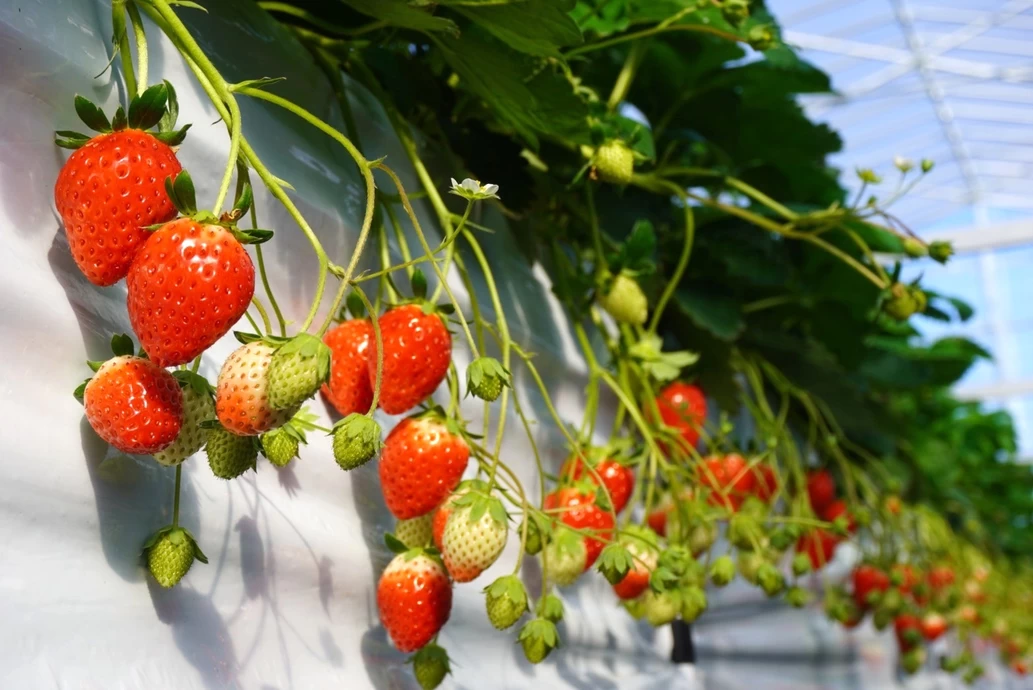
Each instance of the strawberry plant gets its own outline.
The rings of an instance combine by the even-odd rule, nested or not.
[[[897,188],[884,192],[882,175],[859,169],[861,192],[850,199],[824,159],[841,145],[835,133],[806,119],[795,96],[830,89],[826,76],[794,55],[761,2],[578,0],[522,3],[260,2],[310,51],[336,97],[344,132],[281,95],[275,77],[229,82],[180,18],[194,3],[128,0],[113,6],[120,61],[129,101],[111,119],[80,97],[74,108],[97,137],[58,131],[57,144],[75,149],[56,181],[55,198],[77,266],[97,286],[126,279],[128,315],[142,351],[123,335],[112,340],[115,354],[79,392],[89,423],[108,444],[176,468],[173,521],[147,540],[144,561],[161,586],[175,586],[205,555],[179,522],[181,465],[203,448],[213,476],[230,481],[269,462],[280,469],[319,443],[345,472],[375,461],[385,504],[398,521],[385,542],[397,554],[380,576],[376,595],[380,621],[424,688],[437,686],[452,668],[436,637],[450,616],[453,586],[494,576],[484,590],[487,619],[538,664],[561,646],[562,590],[584,578],[604,576],[629,614],[657,626],[706,615],[708,583],[721,588],[739,576],[761,595],[803,608],[818,589],[827,617],[851,629],[865,619],[896,632],[905,671],[925,663],[925,642],[948,636],[952,651],[941,665],[973,680],[982,671],[971,652],[975,637],[993,640],[1012,669],[1026,669],[1032,636],[1033,573],[1027,561],[1033,473],[1014,461],[1014,433],[1008,417],[954,400],[946,389],[986,352],[966,339],[921,340],[918,317],[968,319],[970,307],[901,277],[908,260],[949,261],[950,245],[922,242],[890,210],[933,166],[896,159]],[[247,98],[290,115],[355,164],[365,189],[364,209],[350,256],[333,256],[249,141],[240,103]],[[577,420],[562,416],[531,353],[515,338],[483,235],[504,232],[547,277],[583,358],[588,381]],[[191,156],[172,84],[148,85],[143,11],[173,43],[228,132],[229,152],[211,208],[198,208],[193,181],[179,161]],[[253,184],[261,184],[286,213],[314,253],[313,297],[303,319],[288,323],[268,279],[262,244],[277,239],[258,225]],[[419,184],[409,190],[386,160],[368,157],[356,131],[348,90],[361,87],[383,108]],[[214,386],[196,372],[213,345],[232,331],[241,344],[223,363]],[[863,555],[847,582],[830,581],[828,567],[849,539]],[[564,441],[562,466],[550,466],[533,425],[553,426]],[[416,142],[430,143],[438,163],[463,181],[434,177]],[[506,433],[525,435],[531,457],[506,457]],[[464,416],[471,403],[483,408],[483,429],[472,430]],[[412,204],[417,195],[435,217],[426,231]],[[521,582],[530,559],[538,563],[540,589]],[[533,463],[537,482],[524,486],[515,462]],[[333,422],[321,423],[316,394],[321,391]],[[723,525],[730,553],[714,548]],[[519,540],[512,563],[504,549]]]

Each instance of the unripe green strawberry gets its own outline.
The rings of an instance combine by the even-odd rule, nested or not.
[[[548,620],[541,618],[537,618],[526,623],[521,629],[518,639],[522,646],[525,656],[530,663],[537,664],[544,660],[559,643],[559,639],[555,624]]]
[[[260,438],[263,453],[270,462],[278,467],[284,467],[293,459],[298,456],[300,441],[289,433],[286,426],[264,433]]]
[[[681,593],[681,608],[680,612],[683,620],[688,623],[695,621],[707,608],[708,604],[706,595],[702,587],[696,586],[685,588]]]
[[[758,572],[760,567],[766,562],[762,553],[755,551],[738,553],[737,565],[739,573],[746,581],[754,585],[758,584]]]
[[[525,544],[525,553],[528,555],[536,555],[541,551],[543,544],[543,539],[542,530],[537,519],[532,517],[526,523],[527,534]],[[519,534],[523,535],[524,525],[523,523],[518,530]]]
[[[436,644],[430,643],[419,650],[412,659],[414,675],[421,688],[425,690],[432,690],[437,687],[450,672],[450,660],[445,650]]]
[[[507,514],[500,500],[480,493],[471,492],[452,502],[453,509],[447,520],[442,540],[442,556],[448,572],[456,582],[470,582],[495,562],[504,548],[508,537]]]
[[[658,592],[648,589],[643,596],[643,605],[644,615],[648,623],[654,627],[658,627],[672,622],[680,614],[680,603],[676,594],[669,592]]]
[[[255,469],[258,450],[252,437],[239,436],[228,431],[224,427],[219,426],[211,429],[206,448],[209,464],[215,476],[228,480],[236,478],[249,469]]]
[[[155,533],[144,546],[149,570],[159,584],[164,587],[171,588],[181,580],[189,570],[195,559],[207,563],[207,559],[197,546],[195,541],[187,530],[169,526]]]
[[[173,443],[153,455],[156,461],[165,466],[175,466],[202,449],[208,440],[209,428],[199,426],[203,422],[215,419],[215,408],[212,388],[206,380],[198,375],[187,370],[173,371],[173,375],[180,383],[183,395],[183,422],[179,433]]]
[[[723,555],[714,560],[711,566],[710,575],[711,582],[718,587],[723,587],[729,584],[735,578],[735,565],[732,559],[729,555]]]
[[[901,659],[902,666],[906,673],[910,674],[914,674],[925,664],[926,658],[926,651],[924,647],[916,647],[903,655]]]
[[[600,180],[614,184],[623,185],[629,184],[633,176],[634,164],[634,155],[631,149],[619,140],[612,140],[599,147],[596,151],[594,159],[594,170]]]
[[[432,542],[432,529],[433,513],[422,516],[396,521],[394,536],[409,548],[416,548],[430,546]]]
[[[784,577],[777,567],[767,562],[760,565],[757,571],[757,579],[764,592],[770,597],[776,596],[782,592],[785,586],[785,581]]]
[[[648,303],[646,297],[638,283],[635,279],[626,273],[622,272],[613,278],[612,282],[602,287],[598,296],[599,305],[618,322],[636,325],[643,325],[646,321],[648,314]]]
[[[919,287],[896,283],[891,287],[889,296],[883,303],[882,309],[890,317],[899,321],[907,321],[913,314],[923,312],[927,304],[927,297]]]
[[[804,553],[800,553],[795,556],[792,561],[792,570],[793,574],[799,577],[811,571],[812,567],[812,564],[808,555]]]
[[[496,358],[482,356],[471,363],[467,370],[467,393],[489,402],[495,401],[501,393],[503,386],[510,386],[510,374]]]
[[[352,470],[364,464],[374,458],[382,446],[380,425],[373,419],[365,415],[357,413],[352,413],[333,426],[333,450],[335,459],[343,470]]]
[[[798,586],[793,586],[788,589],[785,596],[787,603],[796,608],[803,608],[808,604],[811,598],[808,591]]]
[[[587,549],[583,538],[573,532],[562,530],[552,541],[547,544],[543,551],[544,557],[543,564],[545,578],[559,586],[566,586],[574,583],[584,570],[587,559]]]
[[[314,395],[330,376],[331,349],[317,337],[307,333],[300,333],[279,347],[273,357],[267,373],[269,404],[274,409],[281,410],[295,407]]]
[[[489,620],[496,629],[504,630],[515,624],[528,609],[527,593],[520,579],[514,575],[507,575],[499,578],[485,589],[486,597],[486,607]]]
[[[749,0],[724,0],[721,4],[721,11],[723,16],[726,21],[734,26],[738,26],[749,18]]]

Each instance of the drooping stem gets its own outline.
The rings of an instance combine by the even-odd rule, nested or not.
[[[267,312],[258,296],[254,295],[252,298],[252,304],[256,309],[258,311],[263,324],[263,333],[271,333],[272,329],[269,317]]]
[[[137,85],[126,21],[127,12],[126,7],[126,0],[121,0],[112,4],[112,19],[115,42],[115,49],[118,53],[122,69],[123,78],[126,84],[126,100],[130,102],[137,93]]]
[[[136,91],[137,95],[141,94],[146,90],[148,81],[148,68],[149,58],[147,41],[145,31],[139,11],[132,0],[128,0],[125,6],[133,31],[135,44],[137,52]]]
[[[473,206],[473,201],[468,199],[467,206],[458,225],[445,239],[442,244],[448,244],[448,249],[444,261],[442,272],[446,277],[449,273],[455,254],[455,239],[460,233],[465,225]],[[439,282],[430,298],[431,302],[436,302],[440,295],[443,289],[443,283]]]
[[[390,178],[398,191],[407,214],[426,255],[431,256],[430,262],[438,279],[444,286],[444,290],[455,310],[460,324],[467,340],[473,358],[478,357],[478,349],[457,299],[447,283],[447,278],[442,274],[441,269],[432,257],[432,251],[421,228],[417,217],[406,194],[401,181],[394,171],[381,163],[374,163],[376,167],[386,173]]]
[[[633,44],[629,50],[622,68],[615,82],[607,103],[607,109],[613,112],[626,97],[645,51],[646,42],[640,41]]]
[[[327,317],[318,332],[321,337],[332,323],[335,314],[347,291],[351,278],[360,259],[372,225],[376,190],[369,163],[346,136],[308,111],[283,98],[259,89],[248,87],[240,87],[236,89],[239,93],[275,104],[296,115],[332,138],[348,152],[358,167],[366,186],[366,207],[358,238],[350,259],[344,271],[338,291],[332,303]],[[300,329],[307,332],[319,303],[314,303],[313,308]]]
[[[671,191],[681,199],[685,217],[684,222],[685,228],[681,255],[675,269],[656,304],[647,330],[651,333],[655,333],[658,327],[665,308],[677,289],[688,267],[694,242],[695,228],[695,220],[693,211],[680,187],[670,183]]]
[[[372,417],[377,408],[382,381],[383,365],[383,353],[382,336],[379,324],[379,318],[373,306],[364,292],[358,285],[353,284],[352,286],[362,302],[366,309],[370,319],[374,333],[374,340],[376,347],[376,372],[374,380],[372,402],[369,410],[366,416]]]
[[[182,462],[176,466],[174,490],[173,509],[173,517],[172,524],[173,528],[178,528],[179,520],[182,466]]]

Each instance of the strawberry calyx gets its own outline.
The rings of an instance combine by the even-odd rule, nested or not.
[[[179,218],[188,218],[201,225],[215,225],[227,229],[240,244],[261,244],[273,238],[273,231],[258,228],[242,229],[237,226],[237,222],[249,209],[253,202],[253,190],[248,182],[244,182],[233,208],[217,217],[210,211],[198,209],[194,184],[188,171],[184,168],[174,178],[166,176],[164,184],[167,195],[179,213]],[[164,227],[168,223],[160,223],[143,227],[146,231],[154,231]]]
[[[511,374],[497,359],[487,356],[480,356],[467,367],[467,396],[471,395],[491,403],[498,398],[501,393],[503,387],[511,387]]]
[[[403,556],[405,561],[410,561],[419,556],[424,556],[434,561],[444,568],[444,564],[439,550],[433,546],[429,546],[409,547],[393,534],[387,531],[384,535],[384,542],[387,547],[392,553]]]
[[[178,101],[172,84],[166,80],[150,87],[130,100],[128,111],[120,105],[110,120],[98,106],[83,96],[76,95],[74,99],[75,110],[84,124],[92,130],[101,134],[108,134],[128,129],[147,131],[157,126],[159,131],[149,133],[167,145],[173,147],[180,145],[184,139],[190,123],[177,130],[175,124],[178,117]],[[55,134],[55,144],[63,148],[77,149],[86,144],[92,137],[73,130],[58,130]]]
[[[419,269],[415,269],[410,279],[410,287],[413,297],[400,300],[389,305],[388,309],[411,304],[419,305],[423,313],[428,315],[435,314],[447,324],[447,317],[455,313],[455,306],[450,303],[437,304],[427,299],[427,292],[428,286],[425,274]],[[401,290],[396,287],[388,275],[388,280],[394,288],[396,293],[401,294]]]
[[[490,514],[493,520],[503,525],[507,523],[510,518],[500,499],[487,493],[485,489],[478,487],[465,492],[460,496],[451,500],[450,504],[454,509],[465,508],[469,509],[468,519],[471,524],[477,522],[486,514]]]
[[[163,536],[169,535],[175,539],[186,539],[192,547],[194,558],[207,565],[208,559],[198,545],[196,539],[188,529],[170,524],[158,530],[151,535],[142,546],[141,554],[145,556],[157,543]]]
[[[123,333],[113,335],[110,344],[111,350],[114,357],[133,356],[137,356],[146,359],[146,354],[141,350],[137,354],[132,339],[127,334]],[[78,385],[72,394],[82,405],[84,401],[84,395],[87,384],[94,378],[91,376]],[[109,360],[87,360],[87,366],[95,373]]]

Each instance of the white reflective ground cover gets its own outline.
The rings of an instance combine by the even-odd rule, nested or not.
[[[53,130],[79,128],[71,97],[81,92],[112,113],[120,93],[105,66],[109,59],[110,3],[90,0],[0,0],[0,548],[0,689],[133,690],[383,688],[416,688],[410,671],[378,626],[374,597],[376,576],[389,558],[381,536],[393,523],[382,501],[374,463],[347,475],[334,464],[327,441],[313,434],[301,460],[281,472],[263,461],[256,472],[231,483],[213,477],[202,454],[185,463],[181,520],[197,537],[211,564],[195,566],[179,586],[166,592],[145,576],[138,554],[147,535],[170,521],[173,473],[150,460],[112,454],[90,429],[70,392],[88,373],[84,360],[105,358],[111,333],[129,332],[124,287],[94,288],[77,271],[53,208],[52,187],[66,153],[53,146]],[[667,662],[672,634],[631,622],[599,576],[565,593],[567,616],[561,630],[566,644],[538,668],[525,663],[512,635],[491,630],[483,611],[482,587],[512,567],[517,545],[512,543],[498,565],[473,584],[458,588],[452,617],[441,638],[455,662],[445,688],[697,688],[697,668]],[[724,593],[696,636],[708,688],[890,687],[892,656],[885,635],[860,647],[821,621],[820,615],[765,607],[743,591]],[[363,204],[362,182],[343,150],[287,114],[244,102],[245,133],[271,170],[297,187],[293,196],[333,258],[341,262],[351,251]],[[287,76],[275,89],[343,129],[330,93],[304,49],[250,2],[207,2],[209,13],[180,9],[204,48],[231,81],[268,76]],[[564,417],[579,419],[585,367],[542,272],[527,265],[506,233],[483,236],[514,332],[532,350]],[[195,123],[179,155],[194,178],[202,205],[211,201],[229,148],[225,130],[169,45],[151,27],[151,82],[167,77],[178,88],[182,121]],[[278,231],[266,253],[273,284],[289,319],[302,318],[313,295],[316,259],[283,210],[261,191],[256,194],[260,226]],[[418,186],[382,113],[366,94],[352,90],[353,106],[370,159],[386,154],[411,191]],[[506,457],[531,486],[531,454],[514,417],[507,433]],[[547,422],[534,429],[554,468],[564,459],[561,437]],[[211,350],[201,369],[211,380],[236,342],[226,337]],[[546,418],[540,399],[521,376],[516,388],[533,417]],[[477,428],[480,406],[469,404],[464,413]],[[458,171],[438,170],[442,187]],[[327,424],[330,420],[321,401],[312,406]],[[468,355],[456,347],[460,365]],[[525,573],[535,582],[534,564]]]

